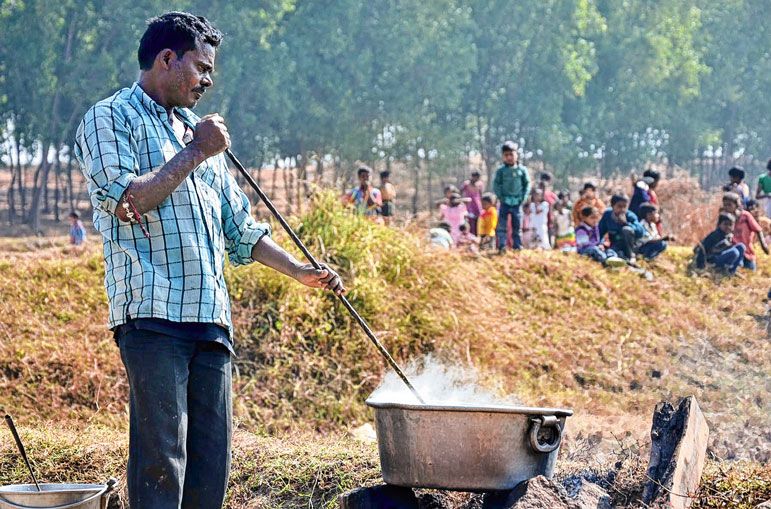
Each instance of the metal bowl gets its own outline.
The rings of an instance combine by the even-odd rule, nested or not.
[[[387,403],[368,399],[367,404],[375,409],[376,430],[383,478],[386,483],[399,486],[467,491],[491,491],[512,489],[521,482],[539,475],[552,477],[563,434],[566,418],[574,413],[568,409],[487,405],[477,406],[423,405]]]
[[[41,483],[39,492],[34,484],[23,484],[0,486],[0,509],[41,509],[45,508],[66,509],[100,509],[105,508],[109,493],[113,490],[116,482],[113,478],[106,485],[83,484],[53,484]]]

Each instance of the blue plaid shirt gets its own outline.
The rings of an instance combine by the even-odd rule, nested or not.
[[[86,179],[93,210],[94,227],[102,234],[105,263],[105,285],[109,301],[109,323],[111,330],[133,318],[158,318],[179,322],[214,323],[227,328],[232,333],[230,302],[223,274],[225,251],[233,265],[250,264],[252,248],[265,235],[270,235],[269,225],[256,222],[250,213],[250,204],[227,167],[223,153],[208,159],[195,169],[159,206],[143,215],[141,219],[150,235],[148,240],[137,221],[123,222],[114,214],[118,203],[131,181],[138,176],[161,168],[183,148],[172,130],[166,110],[154,101],[136,83],[93,105],[85,115],[77,130],[75,152]],[[174,109],[188,124],[194,126],[200,119],[188,109]]]

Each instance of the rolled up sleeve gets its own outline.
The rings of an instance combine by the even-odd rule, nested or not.
[[[78,128],[76,135],[76,155],[80,161],[82,170],[87,182],[89,194],[93,207],[109,213],[114,214],[121,198],[129,185],[140,173],[135,151],[132,147],[131,136],[125,117],[120,108],[110,103],[98,103],[87,112]]]
[[[245,265],[253,262],[252,249],[263,237],[271,235],[271,226],[266,223],[258,223],[251,215],[251,209],[248,199],[239,186],[223,161],[222,220],[223,233],[229,260],[234,265]]]

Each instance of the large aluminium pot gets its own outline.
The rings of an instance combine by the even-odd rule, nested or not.
[[[85,484],[40,484],[40,492],[34,484],[23,484],[0,486],[0,509],[105,509],[110,495],[118,482],[112,478],[105,485]]]
[[[521,482],[539,475],[552,476],[563,435],[566,418],[574,413],[568,409],[520,407],[491,405],[473,406],[451,406],[386,403],[368,399],[367,404],[375,409],[376,431],[383,478],[386,483],[399,486],[469,491],[491,491],[512,489]]]

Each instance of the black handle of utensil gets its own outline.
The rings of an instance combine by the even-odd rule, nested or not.
[[[257,183],[231,151],[228,148],[225,152],[227,156],[245,178],[271,213],[277,220],[303,254],[313,266],[319,271],[322,267],[311,253]],[[338,297],[344,306],[362,328],[381,354],[411,391],[421,404],[426,404],[396,362],[385,348],[365,321],[353,307],[342,292]]]
[[[37,480],[31,465],[27,457],[25,449],[16,429],[12,417],[6,413],[5,420],[14,438],[21,455],[25,462],[28,468],[33,480],[36,487],[38,491],[41,491],[40,487]]]

